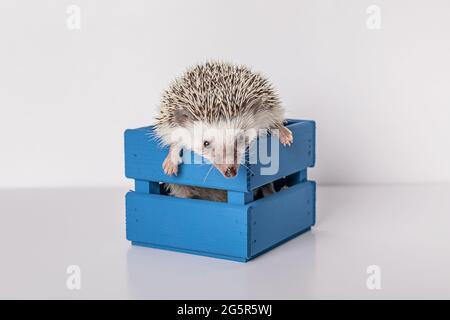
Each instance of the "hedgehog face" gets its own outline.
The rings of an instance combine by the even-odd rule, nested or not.
[[[256,136],[252,130],[246,130],[238,126],[232,122],[219,122],[212,124],[206,124],[202,122],[195,122],[192,127],[193,131],[191,142],[191,150],[207,159],[215,168],[221,172],[224,177],[231,178],[237,176],[240,164],[244,161],[244,156],[248,145]]]

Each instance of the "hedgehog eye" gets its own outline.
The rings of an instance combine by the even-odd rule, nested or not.
[[[203,146],[206,148],[210,146],[210,142],[208,141],[204,141]]]

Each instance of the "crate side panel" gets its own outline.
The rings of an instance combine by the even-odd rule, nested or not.
[[[165,250],[177,252],[182,253],[198,255],[203,256],[220,259],[230,260],[240,262],[247,262],[249,259],[246,257],[238,256],[234,256],[219,254],[195,250],[176,248],[166,246],[162,246],[151,244],[132,241],[133,246],[134,245],[141,246],[152,248]]]
[[[309,167],[313,167],[315,163],[315,122],[304,120],[291,120],[287,126],[292,132],[294,139],[292,146],[284,146],[278,143],[278,158],[272,153],[270,139],[278,140],[276,136],[260,138],[258,141],[257,148],[262,148],[258,152],[268,150],[265,153],[274,159],[268,164],[264,164],[259,161],[255,164],[250,164],[250,173],[249,180],[250,190],[283,177],[305,169]],[[273,173],[266,170],[273,165]],[[255,146],[252,147],[250,152],[257,152]]]
[[[268,197],[258,200],[252,203],[250,211],[250,219],[249,223],[250,227],[250,254],[252,257],[297,234],[311,227],[315,221],[315,183],[311,181],[307,181],[293,186]]]
[[[161,195],[145,194],[140,194],[133,192],[129,192],[126,197],[127,225],[127,240],[143,243],[161,247],[168,247],[214,254],[247,258],[247,248],[247,206],[191,199],[184,199]]]
[[[162,164],[168,153],[168,147],[161,147],[156,139],[154,135],[153,126],[142,128],[125,130],[125,173],[126,177],[135,179],[171,183],[222,189],[226,190],[247,191],[247,171],[245,167],[241,167],[236,177],[232,179],[226,179],[215,169],[210,170],[210,164],[193,162],[180,164],[177,176],[167,176],[162,169]],[[184,159],[202,159],[198,156],[194,157],[191,152],[185,150]]]

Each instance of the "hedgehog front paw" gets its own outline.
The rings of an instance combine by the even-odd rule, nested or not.
[[[170,176],[174,174],[175,175],[177,175],[178,171],[178,166],[182,161],[181,157],[175,158],[169,154],[165,159],[162,166],[163,169],[165,174]]]
[[[279,129],[279,139],[281,143],[285,146],[288,145],[290,146],[293,142],[293,137],[292,133],[288,128],[284,127],[283,127]]]

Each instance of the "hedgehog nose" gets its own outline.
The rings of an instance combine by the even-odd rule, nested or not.
[[[229,177],[233,177],[236,176],[236,168],[233,166],[229,167],[228,167],[225,172],[224,175],[229,178]]]

